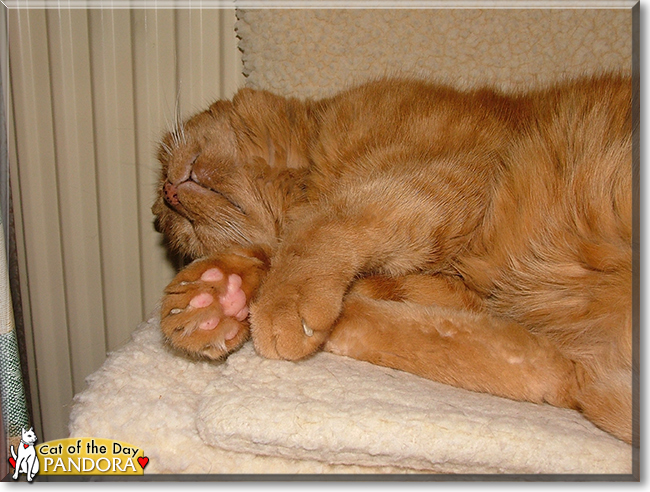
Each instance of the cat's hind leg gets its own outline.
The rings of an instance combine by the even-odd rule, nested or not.
[[[638,415],[634,416],[632,401],[632,378],[629,370],[620,369],[598,374],[598,378],[587,377],[588,381],[579,395],[580,406],[586,417],[598,426],[636,447],[640,446],[638,433],[632,432],[636,421],[638,430]]]
[[[624,441],[639,446],[633,435],[632,386],[631,372],[624,364],[592,367],[583,362],[566,357],[550,339],[542,335],[533,334],[517,323],[493,316],[484,309],[480,298],[465,287],[461,280],[445,276],[412,275],[397,278],[369,277],[357,282],[345,299],[341,315],[324,347],[325,351],[409,372],[428,379],[479,392],[485,392],[513,399],[541,403],[580,410],[594,424]]]
[[[174,347],[191,355],[213,359],[219,359],[237,349],[249,338],[248,311],[248,303],[257,288],[266,269],[265,263],[256,257],[238,253],[229,253],[195,261],[180,272],[166,288],[161,307],[161,328],[167,341]]]
[[[562,355],[547,338],[534,335],[517,323],[495,317],[483,311],[471,292],[463,289],[459,282],[448,281],[443,277],[414,276],[399,282],[398,289],[391,289],[401,295],[401,300],[389,300],[385,293],[376,291],[377,282],[373,279],[354,288],[345,299],[342,314],[324,347],[325,351],[409,372],[428,379],[479,392],[485,392],[512,399],[541,403],[545,402],[559,407],[578,408],[578,382],[574,363]],[[437,298],[441,303],[429,302]]]

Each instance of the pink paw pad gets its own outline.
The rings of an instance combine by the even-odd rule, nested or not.
[[[214,300],[213,296],[210,294],[205,292],[199,294],[191,299],[189,305],[195,308],[203,308],[208,306],[212,304]]]
[[[248,308],[246,305],[246,294],[241,290],[242,280],[240,276],[236,274],[231,274],[228,278],[227,291],[219,298],[223,311],[226,316],[233,316],[241,322],[248,314]]]
[[[200,277],[202,281],[211,282],[217,282],[223,279],[224,277],[223,273],[217,268],[212,268],[205,271]]]
[[[249,310],[246,304],[247,300],[244,292],[241,288],[242,284],[242,278],[236,274],[232,274],[227,277],[226,291],[218,299],[225,317],[235,317],[238,321],[242,321],[248,316]],[[189,302],[189,306],[193,308],[204,308],[213,304],[215,300],[214,296],[207,292],[203,292],[193,297]],[[218,282],[224,279],[224,273],[219,269],[215,267],[207,270],[201,275],[201,281],[208,282]],[[208,331],[216,328],[222,320],[218,317],[213,317],[201,322],[198,326],[199,329]],[[236,336],[237,330],[232,330],[226,334],[224,339],[228,340]]]
[[[198,327],[199,329],[208,331],[213,329],[216,328],[220,321],[220,319],[218,318],[211,318],[200,323]]]

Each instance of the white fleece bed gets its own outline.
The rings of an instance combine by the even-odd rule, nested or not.
[[[574,411],[514,401],[458,389],[419,378],[406,373],[324,353],[298,363],[263,359],[255,354],[250,342],[223,363],[189,361],[168,349],[162,340],[156,315],[136,329],[131,342],[109,356],[103,367],[89,378],[89,388],[75,397],[70,423],[71,437],[103,437],[124,441],[142,448],[150,459],[146,474],[272,474],[377,473],[630,474],[632,469],[632,448],[603,432]]]

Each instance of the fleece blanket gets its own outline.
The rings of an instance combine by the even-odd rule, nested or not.
[[[75,397],[70,424],[71,437],[104,437],[127,442],[144,450],[150,461],[145,473],[241,474],[278,473],[455,473],[562,474],[630,474],[632,464],[631,447],[601,431],[575,411],[508,400],[490,395],[471,392],[425,380],[406,373],[324,353],[300,362],[268,360],[256,355],[250,342],[222,363],[190,361],[164,346],[156,315],[136,329],[131,342],[109,356],[105,364],[87,380],[90,387]]]

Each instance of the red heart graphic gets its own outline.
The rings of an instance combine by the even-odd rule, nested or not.
[[[23,445],[25,449],[29,447],[29,445],[27,444],[25,444]]]
[[[147,457],[138,457],[137,461],[141,466],[144,469],[145,468],[149,461],[149,458]]]
[[[9,457],[8,460],[12,467],[15,468],[16,464],[15,459],[13,457]]]

